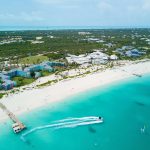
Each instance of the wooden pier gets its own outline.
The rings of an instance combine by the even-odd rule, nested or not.
[[[7,115],[12,121],[13,123],[18,125],[21,131],[25,129],[26,127],[13,113],[9,111],[5,105],[1,103],[0,102],[0,107]]]

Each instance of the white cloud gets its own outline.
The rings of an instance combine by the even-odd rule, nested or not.
[[[47,7],[52,7],[53,6],[58,8],[62,8],[67,9],[65,8],[70,9],[77,9],[82,6],[80,5],[85,3],[83,2],[87,1],[85,0],[80,1],[82,0],[32,0],[35,2],[39,5],[39,4],[45,6],[43,7],[49,6]]]
[[[109,11],[113,9],[113,7],[110,3],[103,1],[102,1],[98,3],[98,7],[100,11],[104,12]]]
[[[79,0],[33,0],[36,2],[43,4],[66,4],[71,5],[69,4],[74,4],[77,3],[75,4],[79,3],[86,2],[86,0],[81,0],[83,1]]]
[[[150,0],[144,0],[144,2],[142,8],[143,10],[147,10],[150,11]]]
[[[36,2],[43,4],[55,4],[62,3],[64,1],[60,0],[33,0]],[[65,1],[66,1],[67,0],[65,0]]]
[[[136,3],[133,5],[129,5],[127,8],[127,10],[137,12],[141,12],[141,10],[144,14],[144,12],[147,13],[145,12],[150,11],[150,0],[143,0],[141,1],[139,2],[141,3]]]
[[[30,13],[22,12],[18,14],[7,13],[3,14],[0,14],[0,20],[4,20],[17,21],[25,21],[29,22],[36,21],[42,21],[43,19],[44,18],[40,17],[39,12],[32,12]]]
[[[129,11],[135,11],[140,8],[138,7],[140,6],[136,6],[134,5],[135,6],[132,5],[130,6],[128,6],[127,9]]]

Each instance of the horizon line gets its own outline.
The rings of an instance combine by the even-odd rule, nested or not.
[[[0,31],[30,31],[34,30],[32,31],[40,30],[38,31],[43,30],[98,30],[102,29],[100,30],[107,29],[150,29],[150,26],[66,26],[68,25],[64,26],[40,26],[32,25],[28,26],[24,25],[18,25],[20,26],[14,25],[9,26],[7,25],[3,25],[1,26],[0,24]]]

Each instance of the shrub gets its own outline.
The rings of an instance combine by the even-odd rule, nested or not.
[[[0,93],[0,99],[5,95],[2,93]]]

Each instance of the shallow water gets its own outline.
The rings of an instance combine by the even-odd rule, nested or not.
[[[10,121],[0,124],[0,150],[14,150],[18,149],[25,150],[39,150],[43,149],[62,150],[78,150],[76,149],[85,150],[113,150],[111,149],[120,150],[137,150],[150,149],[150,81],[150,76],[147,75],[141,78],[136,78],[117,83],[110,86],[106,86],[102,88],[97,88],[77,95],[69,98],[62,102],[58,104],[53,104],[45,108],[41,108],[24,115],[20,116],[21,120],[28,126],[27,130],[22,133],[25,134],[36,127],[40,126],[51,125],[56,121],[55,123],[60,123],[62,119],[65,119],[70,117],[75,118],[87,117],[94,116],[102,116],[104,119],[104,123],[96,124],[92,123],[88,125],[68,127],[63,126],[59,129],[53,128],[48,128],[40,130],[37,130],[25,136],[25,141],[21,140],[21,134],[17,135],[14,134],[11,129],[11,123]],[[140,130],[145,127],[144,133]],[[89,122],[92,120],[88,120],[85,122]],[[71,119],[71,125],[73,124]]]

